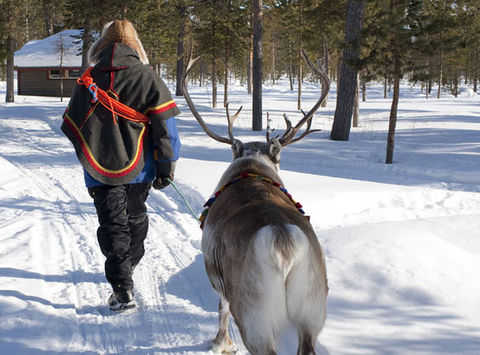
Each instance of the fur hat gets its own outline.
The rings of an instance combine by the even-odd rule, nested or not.
[[[100,38],[93,43],[88,52],[88,58],[91,65],[93,65],[98,62],[100,53],[104,48],[113,43],[116,42],[122,43],[129,46],[137,52],[141,60],[144,64],[148,64],[148,59],[142,44],[132,23],[127,20],[116,20],[106,24],[103,29]]]

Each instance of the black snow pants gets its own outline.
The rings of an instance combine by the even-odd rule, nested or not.
[[[104,185],[88,188],[89,194],[93,198],[98,217],[99,225],[97,236],[102,253],[106,256],[105,267],[105,274],[114,291],[133,290],[132,270],[138,263],[144,255],[144,243],[148,230],[148,220],[145,203],[152,183],[139,183],[116,186]]]

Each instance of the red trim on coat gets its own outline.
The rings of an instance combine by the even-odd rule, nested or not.
[[[64,121],[77,138],[77,140],[80,144],[83,153],[85,157],[89,163],[96,171],[102,175],[112,178],[116,178],[126,176],[136,168],[140,159],[142,155],[143,147],[143,134],[139,138],[140,142],[137,157],[130,168],[119,173],[113,173],[105,171],[101,167],[97,165],[94,159],[91,155],[88,149],[83,142],[83,138],[77,128],[71,123],[69,119],[65,117]]]
[[[177,106],[175,102],[170,103],[170,104],[160,108],[161,109],[152,110],[148,110],[146,111],[148,115],[156,115],[167,111]]]
[[[96,104],[91,106],[91,107],[84,118],[80,126],[80,129],[82,129],[84,125],[85,125],[88,120],[88,119],[91,115],[97,106],[98,105],[98,101]]]

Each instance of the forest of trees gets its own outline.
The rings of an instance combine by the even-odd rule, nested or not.
[[[479,63],[480,19],[480,0],[145,0],[120,0],[112,2],[102,2],[90,0],[0,0],[0,80],[6,80],[8,71],[13,66],[13,52],[30,40],[44,38],[64,29],[83,29],[84,49],[88,48],[95,33],[99,32],[105,23],[116,18],[128,18],[136,26],[153,67],[165,77],[178,82],[184,69],[188,49],[192,44],[196,55],[204,55],[195,75],[200,85],[212,85],[212,107],[217,106],[217,85],[224,85],[223,105],[228,101],[228,84],[230,80],[239,80],[250,94],[252,90],[252,65],[255,50],[260,52],[262,81],[274,84],[280,76],[289,78],[291,90],[298,90],[298,107],[301,108],[301,85],[303,80],[313,80],[302,60],[301,49],[305,50],[311,58],[325,65],[331,80],[339,80],[338,100],[350,102],[348,96],[360,86],[364,99],[368,81],[384,82],[385,96],[393,89],[392,113],[395,107],[396,84],[403,78],[420,85],[426,97],[439,97],[446,90],[457,96],[459,84],[469,84],[477,92]],[[335,116],[337,126],[332,132],[332,139],[348,140],[352,112],[348,111],[343,118]],[[259,3],[262,17],[261,48],[255,47],[254,14]],[[344,73],[344,98],[342,98],[340,73]],[[394,134],[396,115],[389,117]],[[324,57],[324,47],[328,47],[328,57]],[[181,88],[177,87],[176,95],[181,95]]]

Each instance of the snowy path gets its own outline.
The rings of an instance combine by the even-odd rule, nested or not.
[[[480,354],[480,189],[478,185],[479,168],[473,166],[472,156],[480,155],[478,139],[460,149],[458,143],[465,132],[451,131],[450,141],[441,146],[418,137],[416,150],[409,145],[398,144],[398,157],[413,157],[405,163],[386,168],[377,162],[377,141],[366,130],[357,134],[350,146],[313,138],[285,151],[282,176],[292,196],[303,204],[326,251],[330,289],[327,322],[316,346],[320,354]],[[53,99],[22,97],[24,101],[12,105],[0,104],[0,354],[209,354],[208,345],[217,328],[217,299],[206,277],[200,252],[201,233],[198,224],[173,188],[152,192],[148,200],[150,227],[146,254],[134,275],[138,308],[119,314],[109,311],[105,305],[110,289],[103,276],[103,260],[95,236],[97,225],[95,210],[84,186],[82,172],[70,144],[60,132],[61,114],[65,105]],[[198,213],[229,160],[228,148],[213,143],[201,133],[192,118],[186,113],[179,120],[185,157],[178,162],[176,183]],[[440,160],[435,160],[431,169],[423,168],[424,151],[429,147],[435,152],[448,150],[450,142],[457,148],[454,158],[442,154],[443,175],[434,175]],[[295,339],[289,333],[283,341],[285,355],[295,350]],[[470,108],[472,125],[464,128],[480,136],[472,100]],[[241,354],[246,353],[234,324],[232,330]],[[410,122],[403,127],[400,121],[399,136],[412,131]],[[224,125],[223,115],[212,118],[216,126]],[[425,109],[426,114],[442,115],[439,111]],[[249,135],[248,130],[240,128],[240,134]],[[372,108],[380,104],[372,99]],[[338,155],[329,153],[335,148]]]
[[[154,348],[162,349],[181,348],[188,335],[192,344],[190,349],[193,353],[207,349],[206,341],[197,345],[198,333],[191,333],[204,317],[210,318],[210,324],[215,322],[214,317],[200,308],[190,315],[185,311],[181,300],[168,292],[168,280],[191,263],[198,252],[200,232],[195,235],[187,231],[196,228],[196,221],[180,208],[174,196],[153,192],[149,200],[149,208],[157,212],[151,214],[151,229],[147,255],[135,273],[136,290],[139,306],[138,311],[117,315],[109,311],[104,304],[110,292],[103,275],[103,257],[99,251],[95,236],[97,223],[94,208],[83,184],[81,171],[63,137],[52,133],[59,133],[58,109],[55,119],[38,120],[22,117],[1,121],[2,170],[1,183],[2,199],[0,225],[2,232],[2,245],[0,275],[3,284],[13,284],[14,289],[0,291],[2,299],[2,316],[8,319],[2,330],[2,353],[59,352],[139,353],[144,349],[149,352]],[[183,324],[186,328],[178,329],[177,324]],[[9,140],[15,136],[15,145]],[[183,277],[182,282],[188,284],[188,280]],[[67,159],[63,150],[69,151]],[[205,302],[200,299],[200,307]],[[24,335],[18,340],[19,333]]]

